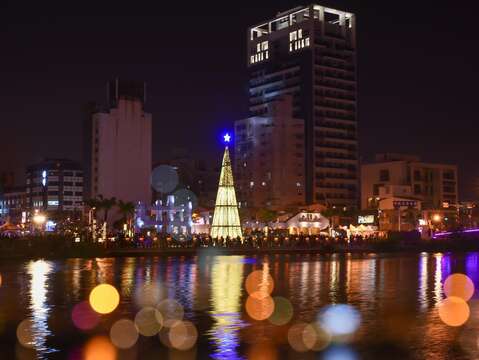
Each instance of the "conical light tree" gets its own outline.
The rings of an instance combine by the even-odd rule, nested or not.
[[[214,238],[227,238],[225,237],[233,238],[242,237],[241,225],[239,215],[235,192],[231,162],[228,147],[226,145],[224,153],[219,183],[210,235]],[[230,142],[230,137],[227,133],[224,137],[226,143]]]

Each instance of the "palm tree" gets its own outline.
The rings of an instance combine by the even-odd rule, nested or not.
[[[133,216],[135,212],[135,205],[131,202],[125,202],[121,200],[119,200],[117,204],[117,206],[119,210],[122,215],[124,220],[127,224],[129,229],[131,228],[131,224]]]
[[[108,219],[108,215],[110,210],[115,206],[117,202],[115,197],[109,198],[105,198],[101,195],[99,195],[99,208],[103,209],[104,213],[104,222],[106,223]]]

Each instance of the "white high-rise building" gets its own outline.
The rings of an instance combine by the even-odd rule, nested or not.
[[[151,190],[150,181],[152,161],[152,115],[144,111],[145,97],[145,84],[141,82],[124,81],[117,79],[108,83],[108,92],[109,108],[105,111],[97,111],[92,114],[90,125],[87,129],[91,132],[91,143],[87,145],[87,153],[91,159],[88,169],[89,175],[89,199],[101,196],[108,198],[114,197],[118,200],[136,202],[140,201],[150,205],[151,199]]]

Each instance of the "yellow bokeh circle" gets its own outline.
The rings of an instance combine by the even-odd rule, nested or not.
[[[102,284],[95,287],[91,292],[89,298],[90,306],[98,313],[103,314],[107,314],[113,312],[119,304],[120,297],[118,292],[114,286],[107,284]]]

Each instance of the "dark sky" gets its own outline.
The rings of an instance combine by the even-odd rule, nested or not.
[[[82,160],[82,106],[89,101],[105,102],[105,81],[115,77],[144,80],[148,83],[147,109],[154,115],[154,159],[164,158],[171,147],[189,147],[195,156],[220,161],[217,134],[237,119],[247,116],[245,39],[247,26],[269,18],[278,11],[304,3],[296,1],[251,0],[216,2],[173,2],[167,8],[164,1],[104,1],[46,2],[13,1],[0,4],[0,171],[12,170],[21,175],[26,164],[44,157],[67,157]],[[479,198],[479,169],[476,158],[479,151],[478,99],[479,63],[477,16],[472,9],[460,7],[454,2],[404,1],[350,1],[319,2],[355,12],[358,18],[360,143],[362,159],[367,159],[377,152],[402,152],[419,154],[426,160],[458,163],[460,171],[460,198],[465,199]]]

